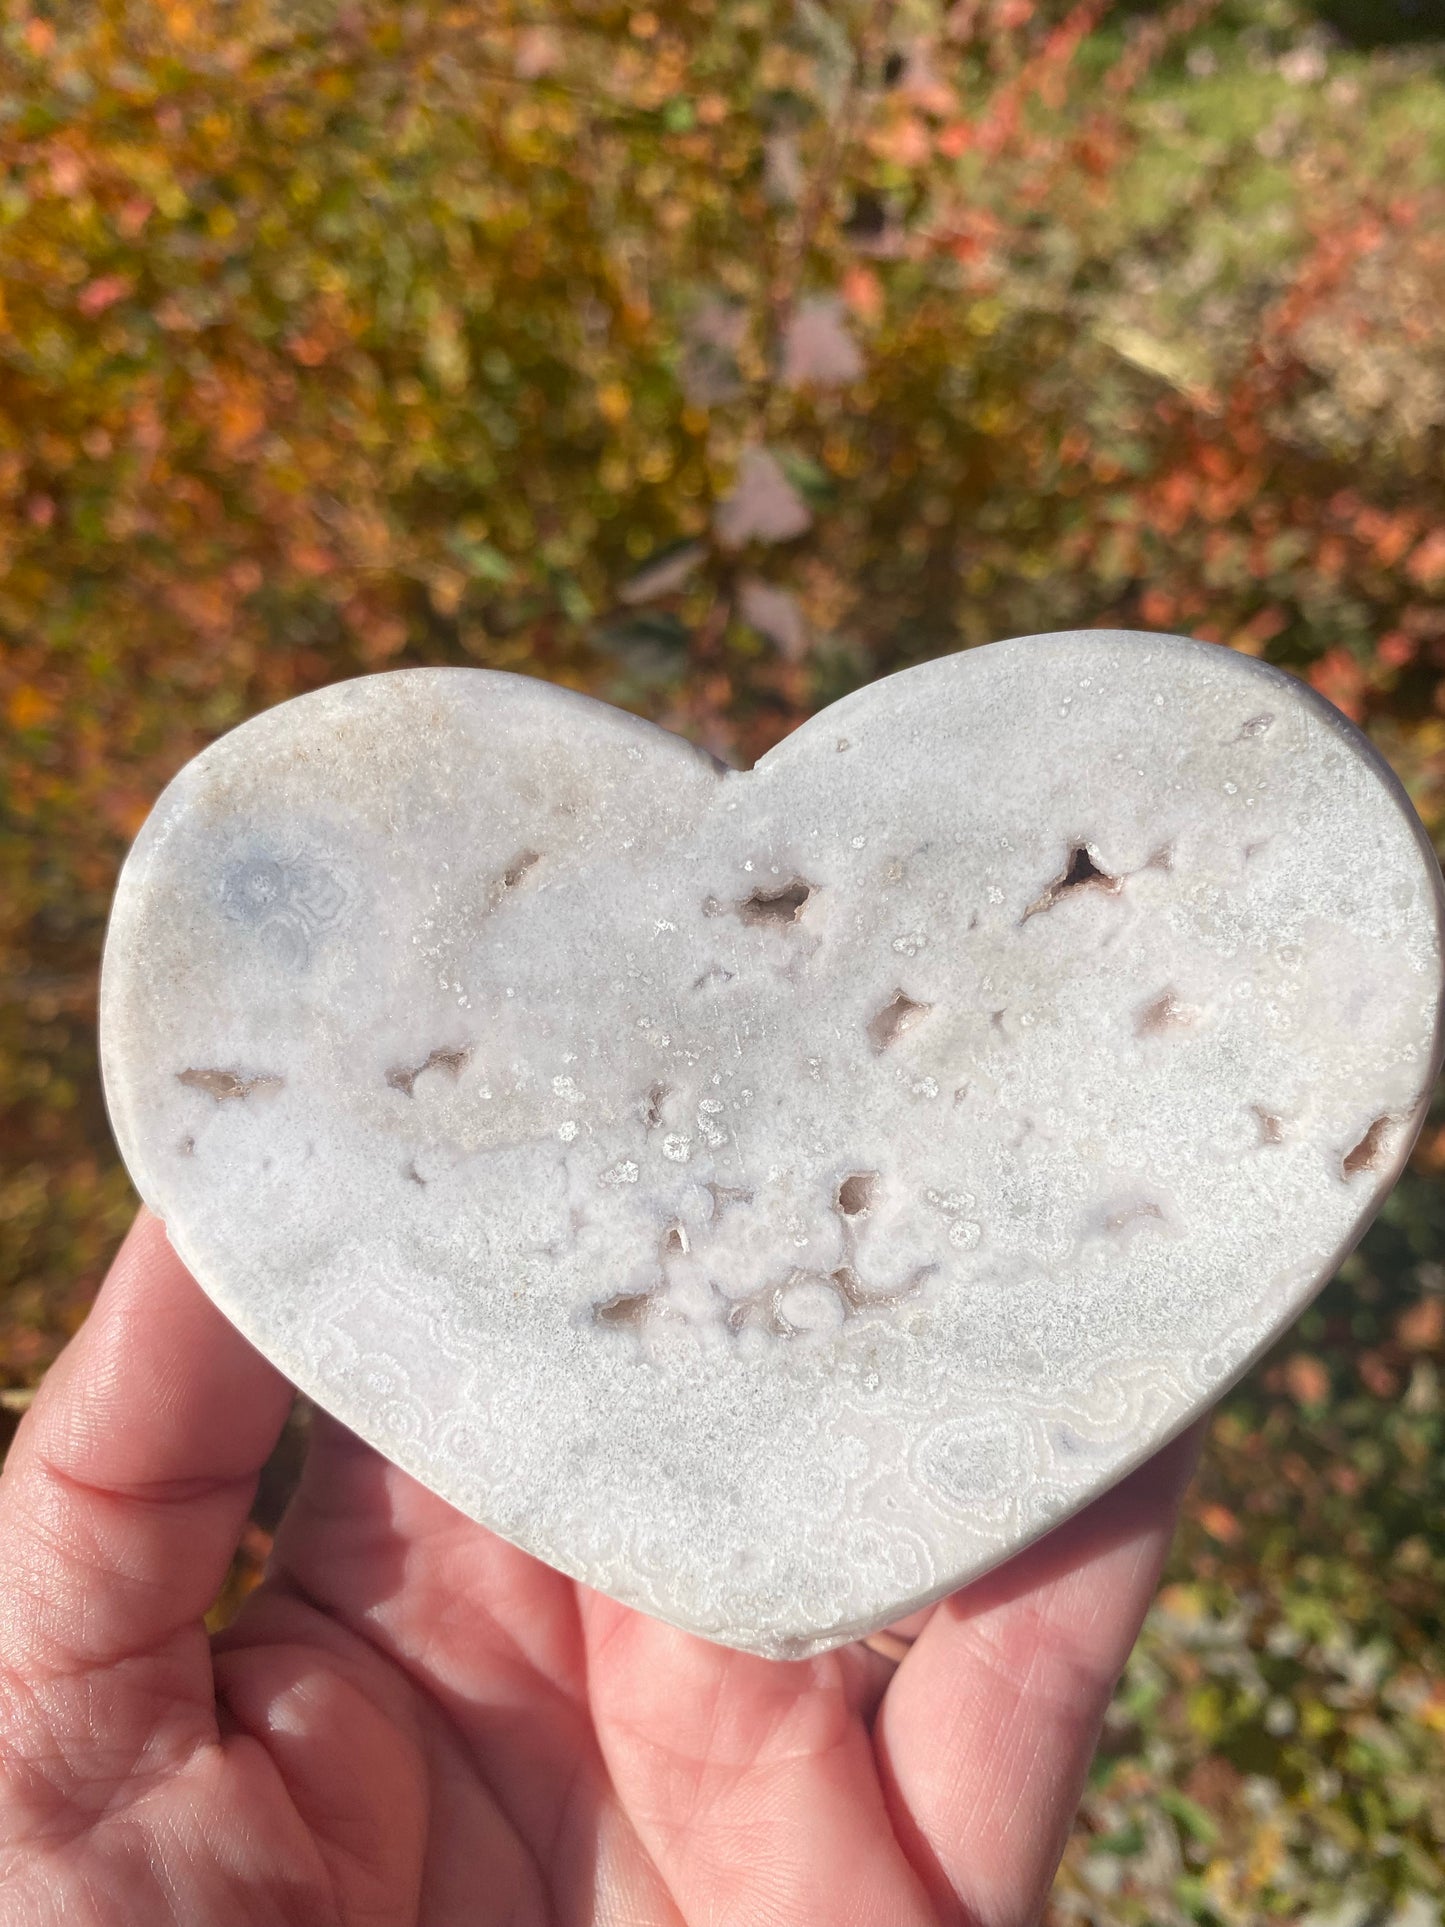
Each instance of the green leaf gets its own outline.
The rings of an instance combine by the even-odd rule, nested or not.
[[[1211,1845],[1218,1838],[1219,1830],[1217,1824],[1199,1804],[1175,1789],[1167,1787],[1160,1790],[1159,1802],[1164,1811],[1170,1815],[1191,1838],[1205,1845]]]
[[[504,555],[490,543],[454,534],[447,539],[447,548],[470,574],[477,579],[503,585],[513,582],[516,572]]]
[[[1091,1850],[1122,1858],[1132,1858],[1143,1851],[1146,1841],[1142,1824],[1138,1818],[1131,1818],[1124,1826],[1110,1833],[1095,1837],[1090,1843]]]

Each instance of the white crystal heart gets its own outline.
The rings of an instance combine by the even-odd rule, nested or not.
[[[1107,1487],[1208,1405],[1302,1307],[1360,1233],[1409,1151],[1437,1066],[1442,967],[1440,874],[1408,800],[1361,735],[1301,683],[1219,648],[1163,637],[1091,631],[996,644],[899,674],[841,701],[740,774],[650,724],[542,682],[471,670],[412,670],[348,683],[284,704],[208,748],[165,791],[124,868],[107,944],[101,1010],[105,1087],[126,1164],[189,1266],[235,1323],[321,1404],[457,1506],[566,1572],[675,1624],[765,1655],[803,1655],[869,1631],[981,1573]]]

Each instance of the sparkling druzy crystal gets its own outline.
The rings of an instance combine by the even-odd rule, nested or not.
[[[1300,682],[1220,649],[1171,638],[1084,631],[988,646],[896,675],[835,704],[742,774],[637,718],[541,682],[467,669],[385,673],[290,701],[216,742],[165,791],[124,868],[105,954],[102,1017],[105,1087],[135,1183],[216,1303],[311,1396],[453,1504],[564,1571],[679,1626],[767,1655],[804,1655],[868,1631],[981,1573],[1111,1484],[1208,1405],[1301,1309],[1359,1234],[1407,1156],[1435,1072],[1442,969],[1440,873],[1404,794],[1359,733]]]

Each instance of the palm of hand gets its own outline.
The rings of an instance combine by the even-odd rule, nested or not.
[[[1042,1906],[1107,1698],[1151,1593],[1192,1449],[1184,1442],[992,1578],[918,1617],[901,1667],[855,1645],[806,1663],[763,1662],[672,1631],[566,1580],[461,1516],[330,1422],[321,1423],[266,1581],[214,1643],[201,1623],[242,1525],[256,1472],[283,1420],[289,1390],[212,1309],[143,1215],[82,1335],[55,1370],[16,1442],[0,1491],[0,1923],[185,1923],[187,1927],[523,1927],[523,1923],[820,1927],[1029,1922]]]

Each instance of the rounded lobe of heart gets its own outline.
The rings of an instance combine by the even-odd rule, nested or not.
[[[1295,679],[1207,644],[1099,631],[998,643],[898,674],[835,704],[742,774],[641,720],[538,681],[473,670],[396,671],[303,696],[244,725],[196,758],[162,796],[125,865],[102,977],[102,1061],[115,1132],[138,1187],[217,1304],[311,1396],[457,1506],[565,1571],[674,1624],[768,1655],[803,1655],[870,1631],[982,1573],[1118,1479],[1212,1402],[1304,1306],[1361,1232],[1407,1156],[1440,1060],[1440,873],[1403,792],[1354,727]]]

